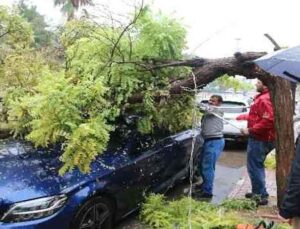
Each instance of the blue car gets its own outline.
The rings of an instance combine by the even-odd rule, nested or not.
[[[83,174],[76,169],[62,176],[57,173],[62,163],[58,160],[61,153],[59,144],[49,149],[35,149],[28,143],[12,140],[0,140],[0,229],[24,228],[63,229],[113,228],[114,222],[118,221],[137,209],[142,201],[145,193],[154,192],[164,192],[178,181],[189,175],[189,159],[193,147],[195,159],[203,142],[200,136],[200,130],[188,130],[171,136],[155,135],[143,135],[131,133],[124,136],[120,133],[112,135],[107,151],[97,158],[91,165],[91,173]]]

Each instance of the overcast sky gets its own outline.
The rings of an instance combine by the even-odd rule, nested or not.
[[[181,19],[188,32],[187,36],[189,52],[193,52],[197,56],[210,58],[232,56],[235,51],[272,51],[273,46],[262,34],[268,33],[282,46],[286,46],[291,47],[300,44],[300,15],[299,11],[300,7],[300,0],[150,0],[156,10],[160,9],[161,11]],[[53,0],[30,0],[33,4],[37,5],[38,11],[42,14],[46,16],[51,23],[57,23],[62,21],[59,9],[53,6]],[[109,3],[115,10],[122,12],[125,7],[121,0],[110,0]],[[13,2],[13,0],[0,0],[0,4],[9,3]],[[102,2],[107,0],[93,0],[97,2]]]

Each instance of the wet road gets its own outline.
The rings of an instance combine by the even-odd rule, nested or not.
[[[214,187],[214,196],[211,202],[216,204],[222,202],[230,193],[235,183],[239,180],[242,175],[246,162],[246,149],[245,144],[239,144],[232,142],[227,142],[223,153],[217,162],[215,178]],[[122,222],[118,224],[117,229],[141,229],[145,227],[140,224],[138,220],[138,213],[132,216],[127,218]],[[189,187],[189,182],[184,182],[177,185],[167,193],[167,197],[171,199],[175,199],[185,195]]]

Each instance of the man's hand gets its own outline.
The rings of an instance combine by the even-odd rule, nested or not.
[[[249,129],[247,128],[243,128],[240,130],[243,135],[249,135]]]

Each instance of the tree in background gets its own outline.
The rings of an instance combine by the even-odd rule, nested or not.
[[[37,11],[36,6],[31,5],[31,6],[26,5],[26,0],[20,0],[20,1],[17,6],[21,16],[25,18],[31,25],[34,35],[34,41],[35,42],[31,43],[37,47],[43,47],[48,46],[52,44],[54,37],[54,33],[49,30],[49,26],[48,25],[45,21],[45,17],[39,13]]]
[[[92,6],[93,4],[92,0],[54,0],[54,5],[57,6],[61,6],[61,12],[65,15],[66,15],[68,20],[71,20],[75,18],[75,12],[80,8],[78,7],[85,6]]]
[[[211,83],[205,88],[207,89],[218,90],[223,92],[229,89],[233,89],[234,92],[241,91],[250,91],[255,89],[254,85],[250,83],[236,78],[227,74],[225,74]]]
[[[2,120],[7,122],[10,121],[14,123],[16,131],[24,124],[20,122],[15,122],[16,120],[9,115],[11,108],[15,103],[19,104],[23,96],[35,94],[35,88],[42,77],[48,74],[48,67],[45,65],[41,54],[32,48],[34,45],[33,32],[30,24],[24,18],[20,16],[18,10],[4,7],[0,7],[0,27],[1,41],[0,50],[1,55],[0,60],[0,83],[1,95],[3,98],[3,108],[1,112]],[[21,112],[25,112],[25,109],[21,108]],[[22,130],[27,128],[23,126]],[[22,135],[21,131],[18,132]]]
[[[30,24],[20,16],[16,10],[11,9],[4,7],[0,7],[0,66],[0,80],[4,78],[5,74],[5,64],[7,59],[14,55],[20,55],[24,50],[28,50],[30,45],[33,40],[33,33]],[[3,83],[0,84],[2,97],[5,87]]]

